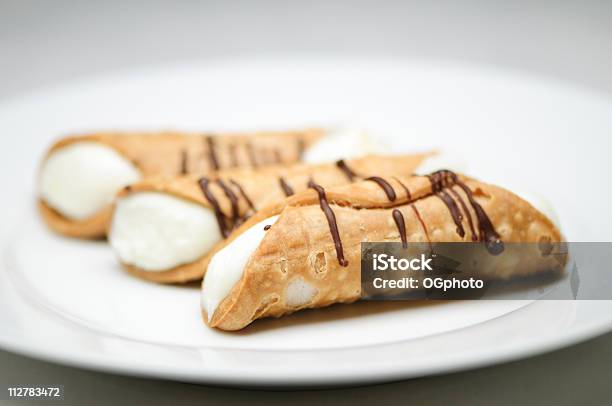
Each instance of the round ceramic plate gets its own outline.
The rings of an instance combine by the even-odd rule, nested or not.
[[[262,320],[235,334],[207,329],[200,319],[198,286],[162,286],[138,280],[123,273],[105,242],[78,241],[53,235],[42,224],[34,208],[36,166],[52,139],[68,133],[102,129],[249,129],[297,127],[311,125],[361,127],[376,132],[381,142],[398,152],[439,148],[465,158],[471,173],[484,180],[539,193],[552,201],[567,237],[573,241],[605,241],[612,224],[606,205],[611,194],[602,175],[612,173],[612,162],[608,157],[612,127],[612,103],[601,95],[548,80],[480,66],[394,60],[240,60],[139,70],[78,81],[2,103],[0,111],[3,200],[1,213],[3,245],[0,284],[0,346],[9,350],[70,365],[115,372],[181,380],[234,385],[294,386],[352,384],[405,378],[482,366],[558,348],[601,333],[612,327],[612,301],[491,301],[426,304],[406,302],[365,302],[304,312],[277,320]]]

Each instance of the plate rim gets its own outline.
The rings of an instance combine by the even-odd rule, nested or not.
[[[346,375],[332,377],[332,383],[329,376],[309,380],[303,376],[278,375],[271,379],[270,375],[236,377],[236,373],[222,374],[218,371],[202,369],[187,371],[180,371],[169,368],[165,370],[151,370],[150,366],[126,365],[104,363],[105,357],[97,357],[93,354],[53,353],[49,347],[31,345],[30,340],[14,341],[0,329],[0,348],[19,354],[61,364],[107,372],[202,383],[212,383],[233,386],[270,386],[272,381],[274,386],[332,386],[380,382],[476,368],[519,359],[555,350],[593,338],[612,330],[612,317],[605,319],[580,324],[564,331],[563,335],[541,337],[521,346],[512,346],[502,353],[494,354],[467,362],[451,365],[441,363],[424,368],[407,371],[399,366],[376,372],[376,376],[358,371],[343,371]],[[307,61],[322,65],[357,61],[362,64],[378,66],[393,64],[427,65],[440,66],[439,60],[426,59],[422,60],[396,57],[378,57],[373,61],[360,57],[307,56],[302,60],[284,56],[253,58],[247,57],[223,58],[213,61],[190,61],[157,65],[150,67],[134,67],[82,77],[74,80],[68,80],[0,100],[0,112],[14,106],[22,107],[38,98],[50,98],[57,92],[62,93],[81,86],[91,86],[118,78],[136,75],[144,71],[146,75],[158,75],[187,68],[190,72],[206,63],[206,69],[218,69],[227,66],[234,66],[245,60],[258,63],[274,63],[278,61],[297,63]],[[541,75],[479,63],[470,63],[453,61],[444,70],[453,71],[457,69],[481,71],[494,76],[499,76],[552,88],[560,87],[567,92],[578,92],[585,97],[603,99],[609,103],[610,98],[601,91]],[[217,349],[224,351],[241,351],[236,349]],[[608,301],[605,306],[611,306],[612,302]],[[396,343],[384,343],[391,346]],[[447,332],[440,335],[454,333]]]

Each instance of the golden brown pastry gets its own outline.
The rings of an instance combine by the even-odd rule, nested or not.
[[[285,203],[263,209],[243,224],[227,239],[217,245],[202,265],[208,269],[203,282],[202,303],[204,321],[210,326],[225,330],[237,330],[262,317],[278,317],[300,310],[356,301],[361,297],[360,242],[398,241],[407,242],[472,242],[485,245],[492,257],[502,251],[507,242],[557,242],[561,240],[561,233],[550,220],[523,199],[502,188],[459,176],[449,171],[439,171],[427,176],[377,178],[331,189],[312,184],[312,189],[290,198]],[[541,267],[512,267],[503,265],[489,269],[483,278],[501,279],[541,272]]]
[[[206,268],[202,265],[210,248],[262,207],[283,201],[287,197],[306,190],[311,180],[330,188],[375,175],[381,176],[410,175],[431,153],[395,156],[373,156],[327,164],[314,165],[302,164],[272,166],[255,170],[238,169],[219,171],[216,177],[203,177],[191,176],[165,179],[153,178],[134,184],[119,192],[109,233],[109,241],[127,271],[141,278],[161,283],[178,283],[201,279]]]
[[[228,134],[218,135],[171,132],[155,133],[97,133],[67,137],[56,142],[50,149],[43,160],[40,175],[38,203],[42,217],[52,230],[71,237],[92,238],[104,237],[110,215],[110,204],[116,192],[125,185],[153,176],[173,176],[189,174],[210,175],[222,169],[238,167],[257,167],[281,163],[293,163],[299,161],[304,151],[324,136],[324,131],[315,128],[302,131],[274,132],[262,132],[250,134]]]

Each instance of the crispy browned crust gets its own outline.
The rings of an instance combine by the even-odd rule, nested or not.
[[[69,237],[73,237],[85,239],[103,239],[106,235],[106,227],[111,217],[111,207],[110,205],[92,217],[82,221],[77,221],[69,220],[47,205],[43,200],[39,199],[38,204],[39,211],[43,220],[48,227],[55,232]]]
[[[234,166],[247,167],[270,165],[279,160],[286,163],[293,163],[299,161],[302,149],[307,148],[325,135],[322,129],[307,129],[302,131],[272,132],[259,132],[251,134],[208,134],[175,132],[141,133],[105,132],[66,137],[57,141],[49,150],[45,156],[58,149],[76,142],[88,141],[100,143],[112,148],[132,162],[139,170],[144,179],[151,177],[174,177],[181,174],[185,165],[188,172],[200,175],[211,175],[217,172],[211,160],[209,137],[214,139],[215,158],[220,169]],[[53,210],[39,198],[40,212],[46,224],[54,231],[71,237],[88,238],[104,238],[110,217],[111,205],[85,220],[71,220]]]
[[[200,280],[203,274],[202,269],[202,263],[206,257],[203,257],[191,263],[181,265],[168,270],[155,272],[147,271],[134,266],[122,263],[121,265],[125,271],[136,277],[153,282],[167,284],[181,284]]]
[[[265,167],[255,171],[240,169],[220,171],[217,177],[233,190],[237,197],[240,216],[252,215],[253,211],[242,194],[230,181],[237,182],[257,209],[284,202],[286,197],[279,180],[281,176],[296,193],[306,190],[310,179],[326,187],[345,185],[352,181],[334,162],[329,164],[313,165],[302,164]],[[410,175],[430,153],[395,156],[371,156],[346,161],[347,165],[362,178],[375,175],[381,176]],[[154,191],[170,194],[211,209],[211,204],[204,196],[198,182],[199,177],[189,176],[176,178],[163,178],[147,179],[119,192],[118,199],[130,194],[147,191]],[[160,283],[180,283],[202,279],[206,268],[203,264],[208,260],[208,256],[204,255],[196,261],[163,271],[151,272],[123,263],[124,268],[132,274],[141,278]],[[232,211],[231,202],[221,187],[213,181],[210,186],[210,190],[217,200],[224,215],[229,221]]]
[[[389,180],[398,194],[396,201],[390,202],[380,187],[370,182],[363,182],[328,190],[327,197],[334,211],[348,266],[340,266],[326,218],[320,208],[317,194],[313,191],[307,191],[290,199],[283,205],[264,209],[234,232],[232,236],[215,247],[202,265],[207,267],[210,258],[248,228],[270,216],[280,214],[279,220],[267,231],[264,239],[247,264],[242,278],[218,307],[209,324],[207,313],[203,313],[204,320],[210,326],[225,330],[238,330],[261,317],[279,317],[301,309],[327,306],[336,303],[348,303],[359,299],[361,294],[360,275],[360,243],[366,241],[400,241],[400,236],[391,214],[393,208],[400,210],[405,219],[408,242],[470,242],[472,237],[466,216],[461,220],[466,232],[463,238],[459,236],[449,210],[440,198],[432,194],[429,180],[424,177],[401,179],[411,192],[410,200],[395,179]],[[475,199],[485,211],[504,242],[520,242],[561,241],[561,234],[551,221],[524,200],[504,189],[466,178],[465,183],[473,193]],[[289,283],[296,278],[301,278],[319,291],[311,302],[296,308],[284,303],[284,293]],[[542,269],[526,267],[517,273],[516,267],[499,266],[486,277],[505,278],[530,274]],[[466,193],[455,185],[452,189],[467,200]],[[427,229],[421,223],[410,203],[416,208]],[[472,206],[467,206],[472,218],[476,219]]]

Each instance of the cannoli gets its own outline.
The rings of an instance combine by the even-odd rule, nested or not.
[[[39,174],[39,197],[38,204],[43,218],[52,230],[68,236],[87,238],[103,237],[110,218],[111,201],[121,187],[152,176],[173,176],[188,174],[211,175],[224,168],[237,167],[254,167],[299,161],[306,150],[323,137],[325,131],[313,129],[293,132],[265,132],[250,134],[226,134],[222,135],[192,134],[170,132],[149,134],[141,133],[98,133],[64,138],[53,145],[46,155]]]
[[[201,265],[208,268],[202,286],[202,309],[204,321],[211,327],[227,330],[237,330],[262,317],[279,317],[302,309],[322,307],[337,303],[349,303],[361,299],[360,242],[472,242],[483,245],[491,256],[499,254],[508,242],[559,242],[562,236],[550,219],[523,199],[504,189],[457,175],[449,171],[439,171],[427,176],[373,178],[341,187],[326,189],[312,181],[311,189],[290,198],[284,204],[264,208],[239,227],[230,237],[217,245]],[[501,279],[526,275],[541,270],[536,268],[508,268],[500,267],[484,277]]]
[[[168,179],[149,179],[131,185],[120,192],[117,197],[108,235],[109,242],[126,270],[139,277],[160,283],[177,283],[201,279],[206,268],[201,265],[210,249],[259,209],[283,201],[288,197],[308,189],[309,182],[316,182],[327,187],[335,187],[373,176],[409,175],[432,154],[424,154],[396,156],[372,156],[351,160],[340,160],[334,163],[314,165],[302,164],[269,167],[252,170],[239,169],[219,171],[216,177],[203,177],[191,176]]]

